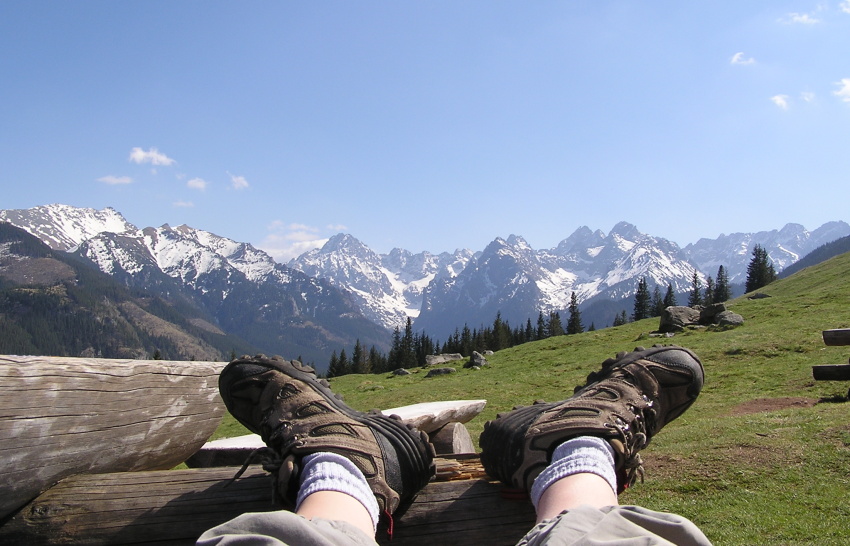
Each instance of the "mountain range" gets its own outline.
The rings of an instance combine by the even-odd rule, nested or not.
[[[335,235],[321,248],[310,251],[282,265],[258,248],[184,225],[136,228],[111,208],[99,210],[53,204],[28,209],[0,210],[0,219],[29,232],[51,248],[91,264],[128,288],[144,290],[167,301],[180,301],[209,317],[210,324],[260,350],[324,363],[332,350],[353,346],[356,339],[385,351],[391,328],[402,327],[410,316],[416,329],[442,340],[465,323],[472,327],[491,323],[497,312],[514,326],[536,318],[539,312],[564,311],[574,291],[585,315],[599,327],[609,326],[618,312],[630,309],[638,279],[645,276],[650,288],[671,286],[678,294],[689,291],[695,273],[704,281],[723,265],[732,284],[744,282],[752,248],[757,244],[765,248],[778,272],[813,250],[850,233],[850,225],[842,221],[829,222],[810,232],[800,224],[788,224],[779,230],[723,235],[681,247],[669,240],[641,233],[636,226],[622,221],[608,233],[581,226],[554,248],[535,250],[519,235],[497,238],[481,251],[465,249],[435,254],[397,249],[380,255],[348,233]]]

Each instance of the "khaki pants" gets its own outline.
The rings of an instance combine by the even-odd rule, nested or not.
[[[608,546],[643,545],[710,546],[710,542],[692,522],[675,514],[651,511],[637,506],[616,506],[599,509],[582,506],[575,509],[563,512],[553,519],[542,522],[533,528],[518,542],[518,546],[558,545],[577,545],[590,546],[602,544]],[[312,546],[376,546],[374,539],[345,522],[318,519],[308,520],[290,512],[279,511],[245,514],[205,532],[196,543],[201,546],[225,545]]]

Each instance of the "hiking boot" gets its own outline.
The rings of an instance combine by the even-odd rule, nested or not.
[[[378,412],[362,413],[347,406],[331,389],[327,381],[318,379],[313,369],[298,362],[258,355],[253,357],[244,356],[229,363],[219,375],[219,389],[228,411],[244,426],[261,436],[273,458],[263,466],[276,475],[276,493],[289,505],[294,505],[299,483],[300,461],[306,455],[319,452],[331,452],[346,457],[362,471],[379,504],[381,511],[391,515],[400,505],[409,503],[434,474],[434,449],[425,434],[403,423],[398,416],[386,416]]]
[[[536,476],[549,464],[554,449],[566,440],[579,436],[596,436],[607,440],[614,449],[619,493],[643,476],[642,461],[639,453],[662,427],[683,413],[696,399],[703,385],[704,373],[702,365],[696,355],[684,348],[655,346],[649,349],[638,347],[632,352],[618,354],[616,358],[605,360],[600,371],[590,373],[585,385],[576,388],[575,394],[565,401],[550,403],[540,402],[499,415],[495,420],[487,422],[480,437],[481,461],[489,475],[514,488],[529,490]]]

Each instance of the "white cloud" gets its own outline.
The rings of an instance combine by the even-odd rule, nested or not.
[[[810,102],[808,103],[814,102],[815,98],[815,93],[811,92],[801,92],[801,99],[806,102]]]
[[[155,148],[151,148],[146,151],[139,147],[134,147],[131,151],[129,158],[129,161],[139,164],[146,163],[150,163],[154,165],[169,166],[175,163],[175,160],[161,153]]]
[[[178,201],[171,204],[175,207],[182,208],[190,208],[194,207],[194,203],[190,201]]]
[[[799,24],[812,25],[816,24],[820,22],[820,20],[808,14],[793,13],[789,13],[785,18],[780,20],[782,22],[786,24]]]
[[[850,14],[850,0],[845,0],[839,4],[840,9],[844,12]]]
[[[327,229],[336,232],[343,232],[348,230],[348,227],[346,225],[338,224],[330,224],[326,226]]]
[[[245,177],[243,176],[234,175],[228,172],[227,174],[231,177],[231,184],[232,188],[236,190],[240,190],[248,188],[249,184]]]
[[[744,56],[744,52],[738,52],[731,58],[730,64],[737,65],[748,65],[755,64],[755,59],[751,57],[746,59]]]
[[[278,220],[268,225],[269,232],[259,247],[270,255],[278,262],[285,263],[305,252],[321,247],[327,242],[328,238],[322,238],[318,235],[319,229],[308,225],[292,223],[286,224]]]
[[[201,191],[205,190],[208,184],[205,180],[196,177],[189,180],[186,184],[188,188],[192,189],[201,190]]]
[[[769,99],[780,108],[784,110],[787,110],[789,106],[789,96],[781,94],[779,95],[775,95]]]
[[[132,178],[125,176],[118,176],[108,175],[97,179],[97,181],[105,183],[111,185],[124,185],[132,183]]]
[[[844,78],[834,84],[842,87],[838,90],[833,93],[843,101],[846,102],[850,102],[850,78]]]

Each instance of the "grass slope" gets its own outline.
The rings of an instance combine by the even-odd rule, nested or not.
[[[850,539],[850,404],[846,398],[849,382],[814,382],[811,365],[846,363],[850,347],[825,347],[820,331],[850,326],[850,254],[845,254],[778,281],[760,291],[773,297],[754,300],[739,298],[728,303],[729,308],[745,317],[745,326],[729,330],[713,329],[691,330],[668,341],[694,350],[701,358],[706,368],[706,385],[699,400],[685,415],[665,428],[644,452],[646,481],[621,495],[621,502],[676,512],[695,521],[715,544],[815,545],[846,544]],[[497,412],[538,399],[555,400],[566,398],[601,361],[619,351],[654,343],[648,334],[657,327],[657,318],[583,334],[553,338],[501,351],[488,358],[492,366],[478,371],[458,369],[456,374],[427,379],[421,369],[409,376],[354,375],[333,379],[332,386],[351,406],[362,410],[393,407],[420,402],[456,399],[488,399],[486,411],[467,425],[474,439]],[[218,437],[243,433],[239,426],[229,419],[218,432]]]

